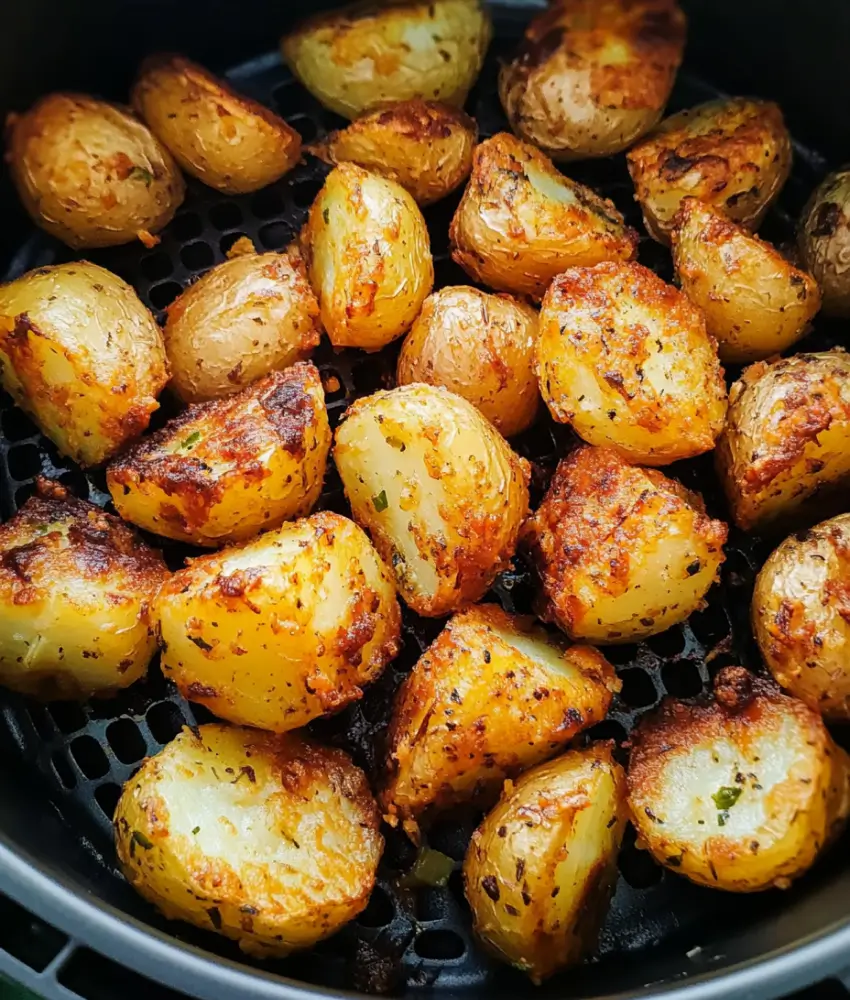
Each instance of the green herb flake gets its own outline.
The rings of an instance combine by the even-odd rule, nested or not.
[[[322,213],[323,219],[325,224],[329,224],[329,209],[325,208]]]
[[[148,170],[139,166],[135,166],[129,171],[128,178],[144,181],[144,182],[149,188],[154,179],[154,175]]]
[[[138,845],[146,850],[151,850],[154,846],[153,842],[144,834],[138,830],[134,830],[131,839],[133,843]]]
[[[727,811],[735,805],[743,791],[740,787],[728,786],[722,786],[718,790],[712,797],[717,809],[722,812]]]
[[[727,809],[723,811],[718,813],[717,820],[718,826],[722,827],[725,826],[729,818],[729,813]]]
[[[388,435],[385,439],[388,445],[403,452],[406,450],[406,444],[399,438],[393,435]]]
[[[401,880],[401,886],[408,888],[412,888],[424,886],[441,887],[447,884],[454,867],[454,863],[451,858],[440,852],[426,846],[422,846],[412,867]]]
[[[382,490],[379,494],[372,496],[372,502],[375,509],[378,513],[382,512],[388,508],[388,501],[386,491]]]
[[[201,435],[200,431],[196,431],[191,434],[183,441],[181,443],[180,448],[190,448],[200,440]]]
[[[192,833],[193,835],[197,835],[200,831],[200,826],[195,826],[197,827],[193,828]]]

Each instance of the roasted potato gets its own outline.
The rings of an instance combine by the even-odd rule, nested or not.
[[[764,660],[778,683],[827,719],[841,722],[850,720],[850,514],[844,514],[785,540],[767,560],[757,578],[752,603],[753,628]]]
[[[398,184],[346,162],[333,169],[312,206],[302,239],[311,282],[319,301],[321,321],[334,347],[356,347],[376,352],[408,330],[433,286],[434,274],[428,231],[420,210],[409,193]]]
[[[715,680],[715,701],[708,703],[686,704],[667,699],[656,714],[644,717],[632,733],[628,781],[630,811],[641,842],[657,862],[699,884],[728,891],[747,892],[786,887],[809,868],[824,845],[844,827],[850,805],[850,757],[832,741],[819,716],[801,702],[780,693],[771,682],[751,676],[743,667],[722,668]]]
[[[531,552],[542,586],[541,617],[554,622],[572,638],[602,643],[630,642],[661,632],[682,621],[702,606],[705,594],[717,578],[727,534],[726,525],[705,515],[702,498],[656,470],[631,466],[610,449],[582,446],[560,462],[543,503],[524,528],[523,540]]]
[[[674,0],[573,0],[552,4],[530,22],[516,57],[502,66],[498,91],[514,132],[558,161],[612,155],[625,149],[659,122],[670,94],[685,44],[686,19]]]
[[[828,176],[812,195],[802,214],[798,234],[798,244],[803,264],[812,274],[818,283],[822,294],[824,312],[831,316],[850,317],[850,278],[847,261],[850,257],[850,170],[843,169]]]
[[[574,268],[555,278],[545,296],[541,310],[536,364],[542,395],[555,421],[569,423],[586,442],[615,449],[625,459],[647,465],[663,465],[711,450],[724,425],[728,395],[714,340],[707,334],[703,313],[678,291],[640,264],[608,262],[589,268]]]
[[[473,149],[477,141],[477,126],[475,121],[457,109],[436,102],[413,99],[396,103],[360,118],[343,130],[332,133],[317,152],[332,163],[351,162],[396,182],[406,189],[420,205],[430,204],[448,195],[464,181],[471,171]]]
[[[38,268],[0,287],[0,380],[17,404],[27,411],[60,451],[85,467],[101,464],[147,428],[152,413],[158,408],[157,397],[169,378],[161,330],[129,284],[105,269],[83,261]]]
[[[24,114],[10,116],[7,122],[7,158],[13,180],[24,207],[37,225],[73,248],[94,248],[126,243],[139,238],[149,246],[157,242],[153,235],[169,223],[185,197],[185,183],[172,157],[145,126],[123,108],[81,94],[57,93],[45,96]]]
[[[704,314],[708,331],[717,341],[720,358],[724,361],[739,363],[762,360],[786,350],[806,333],[810,322],[820,307],[820,294],[817,283],[808,273],[797,268],[772,246],[729,220],[723,212],[694,198],[684,198],[671,235],[676,276],[682,290]]]
[[[75,699],[109,695],[144,676],[157,647],[149,617],[150,604],[168,574],[160,555],[137,538],[129,528],[94,505],[74,498],[58,483],[38,479],[38,494],[27,501],[16,515],[0,527],[0,684],[42,700]]]
[[[170,579],[159,595],[155,610],[162,646],[162,669],[188,699],[203,704],[222,719],[276,732],[291,730],[362,697],[362,686],[377,677],[399,649],[400,613],[391,577],[362,531],[345,517],[324,511],[266,533],[251,542],[192,560]]]
[[[493,955],[528,973],[537,985],[560,969],[578,963],[595,945],[617,876],[617,857],[626,824],[625,775],[604,744],[571,751],[524,774],[515,784],[507,780],[501,800],[474,833],[463,866],[465,893],[472,911],[475,934]]]
[[[781,525],[791,521],[810,520],[809,514],[829,508],[850,482],[850,355],[838,349],[829,352],[797,355],[771,363],[762,361],[749,367],[730,390],[730,403],[726,427],[717,444],[717,465],[735,522],[745,530]]]
[[[479,0],[405,0],[390,3],[365,1],[309,18],[281,40],[282,55],[296,78],[326,107],[351,120],[392,101],[426,97],[461,108],[479,73],[493,32],[488,12]]]
[[[538,328],[538,315],[530,306],[505,294],[489,294],[468,286],[443,288],[428,297],[403,345],[397,366],[397,384],[402,385],[419,382],[443,386],[471,402],[507,437],[520,433],[533,423],[539,409],[539,394],[534,365],[534,354]]]
[[[160,535],[201,546],[213,547],[244,540],[311,511],[321,493],[331,438],[320,375],[312,364],[299,363],[283,372],[275,372],[234,396],[191,407],[113,462],[107,470],[107,484],[120,517]]]
[[[301,155],[301,138],[298,132],[266,107],[236,92],[224,81],[197,64],[174,54],[157,54],[145,60],[132,90],[131,101],[133,108],[186,172],[219,191],[229,194],[253,192],[276,181],[294,167]]]
[[[334,458],[356,521],[368,529],[377,548],[394,573],[398,589],[409,606],[419,614],[433,617],[446,615],[480,599],[514,554],[518,534],[528,508],[529,467],[468,401],[442,388],[417,383],[360,399],[350,407],[335,435]]]
[[[492,288],[541,299],[553,277],[570,267],[591,265],[606,260],[631,260],[637,253],[637,233],[628,227],[612,202],[563,176],[546,156],[508,133],[501,133],[480,144],[474,151],[472,174],[449,230],[453,258],[473,279]]]
[[[383,848],[378,811],[364,775],[341,750],[324,747],[298,734],[273,735],[250,729],[208,723],[193,732],[186,728],[126,783],[114,815],[114,835],[120,866],[131,885],[168,918],[182,920],[237,941],[243,952],[259,958],[280,957],[328,937],[366,908]]]
[[[732,98],[708,102],[665,119],[650,135],[626,154],[647,229],[652,237],[667,244],[683,197],[692,196],[722,210],[730,219],[751,231],[757,228],[788,177],[792,158],[791,142],[779,107],[773,103],[745,98]]]

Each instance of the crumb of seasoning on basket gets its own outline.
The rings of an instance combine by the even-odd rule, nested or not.
[[[444,854],[427,846],[422,846],[412,867],[399,882],[403,887],[410,888],[422,886],[439,887],[446,885],[453,870],[454,864],[451,858]]]

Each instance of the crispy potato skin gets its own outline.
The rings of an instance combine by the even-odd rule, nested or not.
[[[427,97],[460,108],[480,72],[492,33],[489,15],[480,0],[436,0],[429,2],[403,1],[389,4],[371,2],[357,3],[308,19],[281,40],[282,56],[298,80],[326,107],[351,120],[393,101]]]
[[[701,607],[704,595],[717,579],[727,535],[726,525],[705,515],[701,497],[656,470],[630,466],[612,450],[582,446],[560,462],[541,507],[526,523],[522,539],[530,550],[542,583],[542,618],[553,621],[572,638],[602,643],[628,642],[664,631]]]
[[[349,409],[335,436],[334,457],[354,518],[369,531],[375,545],[394,574],[400,594],[414,611],[427,617],[443,616],[481,599],[499,572],[509,564],[528,505],[529,467],[469,402],[443,388],[415,383],[358,400]]]
[[[828,352],[798,355],[773,362],[759,362],[746,369],[740,380],[731,387],[727,427],[718,441],[716,454],[718,471],[736,523],[746,531],[805,518],[816,506],[838,495],[850,478],[850,355],[839,348]]]
[[[397,385],[404,385],[416,382],[441,385],[471,402],[507,438],[528,428],[536,419],[540,401],[534,365],[534,354],[538,331],[538,315],[530,306],[506,294],[488,294],[467,285],[441,289],[429,296],[403,344],[397,367]]]
[[[129,284],[101,267],[82,261],[38,268],[0,287],[0,378],[5,389],[61,451],[85,467],[101,464],[147,428],[152,413],[158,408],[157,397],[169,378],[163,338],[155,321]]]
[[[607,747],[599,744],[583,750],[574,750],[527,772],[514,783],[507,780],[501,800],[473,834],[463,867],[466,898],[471,908],[476,936],[495,956],[528,973],[537,985],[560,969],[578,963],[595,945],[617,875],[617,856],[626,824],[625,775]]]
[[[507,614],[496,604],[475,606],[453,617],[405,681],[397,697],[390,726],[386,781],[380,801],[386,814],[407,820],[469,800],[490,805],[497,797],[504,778],[513,776],[562,750],[577,733],[604,719],[619,682],[612,666],[593,647],[557,644],[530,619]]]
[[[279,735],[210,723],[193,732],[186,728],[155,757],[149,758],[125,786],[114,816],[114,835],[120,866],[132,886],[168,918],[182,920],[237,941],[242,951],[256,958],[278,958],[327,938],[366,907],[383,847],[378,811],[364,775],[341,750],[327,748],[297,734]]]
[[[612,155],[628,147],[659,121],[670,94],[684,50],[686,19],[674,0],[572,0],[568,3],[554,3],[530,22],[515,60],[503,65],[499,79],[499,93],[514,132],[558,161]]]
[[[829,720],[840,722],[850,720],[850,513],[824,522],[809,530],[789,537],[768,558],[757,578],[752,603],[753,629],[765,662],[780,685]]]
[[[689,196],[683,200],[671,235],[676,276],[682,290],[704,313],[708,331],[717,341],[720,358],[724,361],[739,363],[762,360],[786,350],[807,332],[808,325],[820,308],[821,298],[817,284],[810,274],[797,268],[772,246],[729,220],[724,213]]]
[[[283,372],[275,372],[235,396],[191,407],[113,462],[107,470],[107,484],[118,512],[124,519],[159,535],[207,547],[242,541],[266,529],[277,528],[286,520],[309,514],[321,494],[331,437],[320,376],[313,364],[299,363]]]
[[[529,296],[539,301],[553,278],[571,266],[589,266],[605,260],[631,260],[637,252],[637,233],[627,226],[612,202],[563,176],[545,155],[507,133],[501,133],[475,147],[471,177],[450,226],[452,258],[475,280],[494,289]]]
[[[235,393],[273,370],[280,370],[307,357],[320,340],[319,306],[299,255],[272,253],[248,254],[230,259],[206,272],[198,281],[188,286],[168,308],[163,334],[172,372],[171,388],[186,402],[199,402]]]
[[[802,214],[798,234],[798,244],[804,266],[812,273],[822,291],[824,312],[831,316],[850,317],[850,279],[847,274],[847,260],[850,255],[850,170],[840,170],[828,176],[813,193]]]
[[[478,137],[477,123],[461,111],[437,102],[413,99],[392,104],[360,118],[344,129],[331,134],[318,151],[332,163],[351,162],[398,183],[410,193],[419,205],[427,205],[440,200],[461,185],[471,171],[473,150]]]
[[[58,483],[38,479],[39,494],[29,499],[15,516],[0,527],[0,684],[41,700],[84,699],[93,695],[106,696],[142,678],[157,647],[148,612],[152,601],[168,574],[160,555],[137,538],[129,528],[94,505],[74,498]]]
[[[692,196],[725,212],[729,218],[751,231],[757,228],[788,177],[792,158],[791,141],[779,108],[775,103],[745,98],[734,98],[708,102],[668,117],[644,140],[628,152],[627,160],[647,229],[652,237],[665,244],[669,242],[676,214],[684,197]]]
[[[46,95],[25,113],[11,116],[7,130],[7,157],[11,174],[22,203],[36,224],[74,249],[103,247],[130,242],[139,237],[146,241],[168,223],[185,197],[185,183],[173,159],[146,126],[121,107],[80,94],[58,93]]]
[[[701,885],[739,893],[785,887],[809,868],[824,845],[843,829],[850,805],[850,757],[831,740],[819,716],[801,702],[780,693],[771,682],[751,676],[743,667],[721,669],[715,681],[715,701],[694,705],[667,699],[656,714],[644,717],[632,733],[628,781],[630,811],[640,839],[657,862]],[[739,793],[727,809],[714,798],[730,791]]]
[[[161,668],[187,698],[204,705],[222,719],[275,732],[289,731],[360,698],[363,685],[376,678],[399,650],[400,614],[391,577],[361,530],[345,517],[324,511],[266,533],[244,545],[190,560],[187,567],[174,575],[160,593],[155,610],[163,648]]]
[[[711,450],[724,425],[727,403],[726,386],[713,339],[707,334],[703,315],[683,294],[640,264],[607,262],[591,268],[574,268],[555,278],[545,296],[541,310],[536,365],[543,398],[556,421],[570,423],[582,438],[591,444],[611,447],[627,460],[649,465],[663,465]]]
[[[134,110],[146,123],[185,171],[216,190],[229,194],[252,192],[271,184],[295,166],[301,156],[301,138],[298,132],[266,107],[236,92],[221,79],[190,60],[174,54],[157,54],[145,60],[132,90],[131,101]]]
[[[333,169],[311,208],[302,239],[310,279],[320,305],[321,321],[334,347],[358,347],[368,351],[379,350],[408,330],[433,286],[434,274],[427,226],[412,196],[401,185],[346,162]]]

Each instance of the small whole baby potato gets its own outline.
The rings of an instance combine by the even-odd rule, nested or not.
[[[468,800],[488,806],[495,800],[506,777],[512,777],[560,751],[581,731],[604,719],[619,682],[612,666],[591,646],[569,646],[552,638],[531,619],[507,614],[495,604],[475,606],[453,617],[408,676],[397,695],[389,731],[387,773],[381,800],[385,814],[408,821]]]
[[[224,81],[190,60],[174,54],[157,54],[145,60],[132,90],[131,101],[133,108],[186,172],[218,191],[230,194],[253,192],[274,182],[295,166],[301,156],[301,138],[298,132],[266,107],[236,92]]]
[[[461,108],[478,76],[493,32],[490,18],[481,0],[403,0],[389,4],[366,0],[309,18],[281,40],[282,56],[299,82],[327,108],[351,120],[393,101],[428,98]]]
[[[816,280],[823,296],[823,311],[830,316],[850,317],[850,276],[847,263],[850,258],[850,170],[844,169],[829,175],[813,193],[802,214],[798,234],[798,243],[803,264]]]
[[[682,290],[704,313],[708,332],[717,340],[720,360],[737,363],[762,360],[786,350],[807,332],[808,324],[820,307],[821,298],[817,283],[808,273],[797,268],[771,245],[732,222],[724,213],[689,196],[683,200],[671,235],[676,276]]]
[[[474,833],[463,866],[465,893],[472,912],[474,932],[484,946],[498,958],[527,973],[537,985],[561,969],[578,963],[595,946],[617,876],[617,856],[626,826],[626,791],[624,770],[612,759],[610,747],[599,744],[583,750],[574,750],[527,772],[514,783],[507,780],[502,798]]]
[[[707,334],[703,314],[682,293],[639,264],[607,262],[591,268],[574,268],[555,278],[546,295],[541,309],[536,364],[542,395],[555,421],[569,423],[586,442],[615,449],[625,459],[647,465],[662,465],[710,451],[723,428],[727,406],[726,384],[713,339]]]
[[[168,366],[161,331],[130,285],[112,273],[91,263],[81,261],[37,268],[0,287],[0,378],[3,386],[62,452],[84,467],[104,462],[147,428],[152,413],[158,409],[157,397],[168,380]]]
[[[560,462],[543,502],[523,531],[542,582],[542,618],[553,621],[572,638],[602,643],[630,642],[665,631],[702,607],[705,594],[718,577],[727,535],[726,525],[705,515],[702,498],[656,470],[629,465],[610,449],[582,446]]]
[[[850,354],[836,348],[828,352],[798,355],[772,363],[760,362],[750,366],[730,389],[730,403],[726,427],[719,439],[716,452],[717,466],[735,522],[745,530],[780,526],[788,522],[812,521],[810,515],[827,510],[842,500],[850,479]]]
[[[196,545],[212,547],[248,539],[262,530],[276,528],[286,520],[309,514],[321,494],[331,436],[320,376],[313,364],[299,363],[283,372],[274,372],[234,396],[191,407],[143,440],[108,466],[107,485],[120,516],[149,531]]]
[[[409,329],[433,285],[434,272],[427,226],[412,196],[401,185],[345,162],[332,170],[311,208],[302,239],[312,286],[318,298],[322,323],[334,347],[358,347],[368,351],[377,351]]]
[[[396,182],[406,189],[420,205],[427,205],[439,200],[455,190],[469,175],[478,132],[476,122],[461,111],[437,102],[413,99],[396,103],[360,118],[344,129],[331,134],[318,152],[333,163],[351,162]]]
[[[517,456],[488,421],[465,399],[440,387],[414,383],[357,400],[348,410],[335,435],[334,458],[355,520],[369,531],[375,545],[394,574],[399,592],[414,612],[431,618],[446,615],[480,599],[514,554],[519,530],[528,510],[529,463]]]
[[[150,246],[157,242],[153,235],[170,222],[185,196],[185,183],[172,157],[142,122],[120,107],[81,94],[57,93],[42,97],[28,112],[11,116],[7,130],[7,157],[13,181],[24,206],[36,224],[72,248],[96,248],[126,243],[138,238]]]
[[[625,149],[657,123],[668,100],[684,50],[686,19],[674,0],[574,0],[568,3],[555,3],[531,20],[516,58],[503,65],[499,79],[499,93],[514,132],[558,161],[612,155]]]
[[[74,498],[61,484],[38,478],[38,491],[0,530],[0,684],[24,694],[46,700],[85,699],[93,695],[107,696],[143,677],[157,648],[148,609],[168,573],[159,553],[147,546],[125,525],[93,504]]]
[[[630,813],[639,838],[657,862],[699,884],[737,893],[786,887],[812,865],[822,848],[844,828],[850,806],[850,757],[832,741],[820,717],[800,701],[782,694],[769,680],[754,677],[741,667],[726,667],[715,678],[715,699],[704,703],[682,703],[668,698],[656,713],[643,717],[632,732],[628,781]]]
[[[764,661],[779,684],[829,720],[840,722],[850,720],[850,514],[845,514],[819,524],[810,530],[790,536],[768,558],[757,578],[752,603],[753,627]]]
[[[505,294],[489,294],[468,286],[443,288],[429,296],[403,344],[397,367],[397,385],[419,382],[440,385],[472,402],[506,438],[520,433],[533,423],[539,409],[539,392],[533,363],[538,326],[537,313],[530,306]]]
[[[274,734],[218,724],[206,724],[193,731],[185,727],[159,754],[148,759],[125,785],[114,815],[114,836],[120,866],[130,884],[168,918],[185,921],[237,941],[242,951],[256,958],[280,957],[313,945],[337,931],[367,906],[383,849],[379,814],[363,772],[340,750],[322,746],[298,734]]]
[[[233,394],[271,371],[279,370],[307,357],[320,340],[319,307],[299,256],[276,253],[244,254],[217,265],[188,287],[168,308],[163,334],[172,373],[171,387],[185,402],[198,402]]]
[[[791,141],[779,107],[774,103],[746,98],[731,98],[711,101],[673,115],[663,121],[650,135],[626,154],[647,229],[653,238],[667,244],[683,197],[692,196],[723,211],[730,219],[751,231],[757,228],[788,177],[792,158]]]
[[[605,260],[631,260],[637,253],[637,233],[628,227],[612,202],[563,176],[545,155],[507,133],[501,133],[477,146],[474,153],[472,175],[450,226],[452,257],[473,279],[494,289],[541,299],[553,277],[570,267],[592,265]]]
[[[362,697],[362,686],[377,677],[399,649],[400,613],[392,579],[363,532],[350,519],[324,511],[270,531],[245,544],[190,560],[186,568],[177,572],[159,594],[155,609],[162,646],[162,670],[188,699],[201,704],[225,720],[277,732],[296,728]]]

